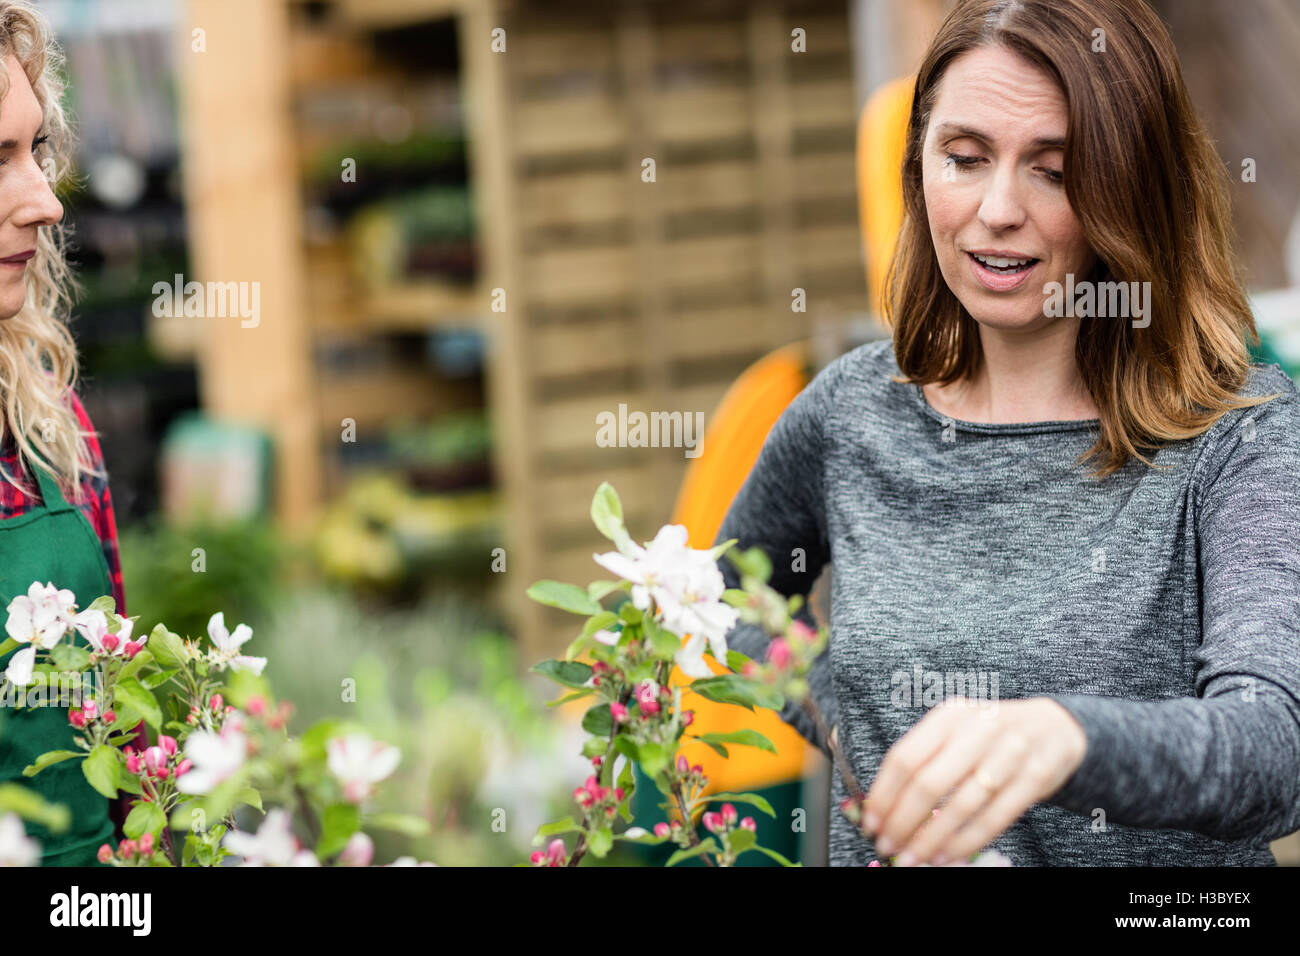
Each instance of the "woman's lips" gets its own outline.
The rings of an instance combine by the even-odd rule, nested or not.
[[[2,259],[0,259],[0,265],[11,267],[18,269],[23,269],[29,260],[34,257],[35,250],[28,250],[22,253]]]
[[[971,265],[972,272],[980,283],[992,291],[1005,292],[1013,290],[1025,283],[1042,260],[1037,260],[1021,271],[1016,273],[1006,274],[998,273],[987,268],[970,253],[965,253]]]

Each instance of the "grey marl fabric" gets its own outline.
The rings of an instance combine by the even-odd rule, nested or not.
[[[1300,393],[1280,366],[1254,364],[1243,394],[1280,396],[1257,407],[1229,412],[1204,434],[1154,452],[1155,470],[1136,460],[1100,483],[1074,462],[1095,438],[1096,420],[994,425],[951,421],[931,407],[918,386],[899,384],[891,340],[863,345],[829,363],[783,413],[725,519],[717,539],[762,546],[774,562],[773,586],[786,593],[808,593],[824,565],[831,563],[831,642],[813,673],[814,692],[863,786],[869,786],[887,749],[943,696],[1052,697],[1077,717],[1089,740],[1083,763],[1058,793],[1029,810],[990,846],[1024,865],[1276,865],[1267,843],[1300,827]],[[832,783],[830,865],[864,865],[875,859],[873,847],[835,809],[847,794],[837,772]],[[738,624],[729,635],[729,646],[761,658],[768,639],[755,625]],[[788,706],[783,717],[823,750],[808,716]],[[734,567],[723,557],[728,586],[739,586]]]

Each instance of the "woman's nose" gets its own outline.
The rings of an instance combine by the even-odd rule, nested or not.
[[[1001,231],[1019,226],[1025,218],[1025,211],[1019,196],[1019,182],[1015,169],[1009,165],[995,170],[993,175],[986,180],[986,187],[979,211],[979,217],[984,225],[991,231]]]
[[[46,168],[33,155],[26,165],[26,180],[22,194],[22,198],[13,216],[17,225],[24,226],[54,225],[61,221],[64,211],[62,205],[53,192]]]

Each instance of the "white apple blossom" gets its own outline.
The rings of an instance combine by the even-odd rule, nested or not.
[[[108,616],[100,609],[88,609],[77,614],[73,620],[73,625],[100,655],[125,656],[127,643],[131,642],[134,622],[131,618],[119,618],[120,623],[118,632],[110,636],[116,640],[106,642],[113,646],[110,650],[104,639],[110,637]],[[146,638],[138,642],[142,644]]]
[[[239,648],[253,636],[253,631],[245,624],[239,624],[233,634],[226,628],[223,612],[216,612],[210,619],[207,626],[209,636],[214,646],[209,653],[209,662],[215,666],[222,667],[228,666],[235,671],[247,670],[260,675],[267,662],[266,657],[253,657],[239,654]]]
[[[369,796],[373,784],[386,778],[395,770],[402,758],[399,748],[374,740],[364,733],[355,733],[329,740],[327,744],[328,768],[342,786],[345,799],[353,803],[359,803]]]
[[[31,867],[39,865],[41,853],[39,844],[27,836],[21,819],[13,812],[0,817],[0,867]]]
[[[16,652],[11,659],[4,675],[16,686],[25,686],[31,682],[37,649],[50,649],[59,642],[72,624],[76,597],[71,590],[58,588],[50,582],[43,586],[38,582],[33,582],[25,595],[17,595],[7,606],[6,633],[16,642],[32,645]]]
[[[248,754],[248,739],[242,731],[238,720],[231,720],[237,715],[231,714],[220,733],[202,730],[191,733],[186,740],[184,751],[185,757],[193,763],[191,769],[177,778],[176,785],[179,792],[191,794],[207,794],[222,782],[236,773],[242,766]]]
[[[231,831],[223,839],[223,846],[231,852],[244,858],[240,866],[320,866],[319,861],[313,852],[303,848],[292,831],[290,813],[282,808],[273,808],[268,814],[254,834],[241,831]]]
[[[688,548],[688,531],[683,525],[665,525],[645,549],[630,541],[618,551],[593,555],[597,563],[633,584],[632,599],[636,607],[645,611],[653,598],[663,627],[679,635],[691,635],[675,657],[676,662],[688,676],[699,678],[713,675],[702,659],[706,644],[717,661],[726,664],[726,636],[739,617],[739,612],[721,600],[726,589],[725,580],[711,551]]]

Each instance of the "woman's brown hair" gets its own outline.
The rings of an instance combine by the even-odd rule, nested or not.
[[[904,382],[949,384],[976,372],[981,359],[978,326],[944,281],[930,236],[922,183],[922,147],[941,78],[955,57],[977,48],[998,44],[1026,58],[1055,79],[1069,103],[1063,167],[1066,196],[1097,259],[1090,282],[1150,282],[1150,325],[1134,329],[1128,321],[1093,319],[1080,322],[1076,348],[1077,366],[1099,412],[1099,437],[1079,462],[1094,461],[1093,475],[1102,479],[1123,467],[1131,457],[1153,464],[1137,450],[1200,435],[1228,410],[1259,404],[1275,396],[1239,398],[1250,361],[1246,338],[1259,342],[1232,248],[1228,174],[1194,110],[1184,84],[1176,51],[1164,24],[1142,0],[960,0],[937,32],[920,68],[915,85],[902,172],[904,219],[887,285],[886,314],[893,331],[895,353]]]

